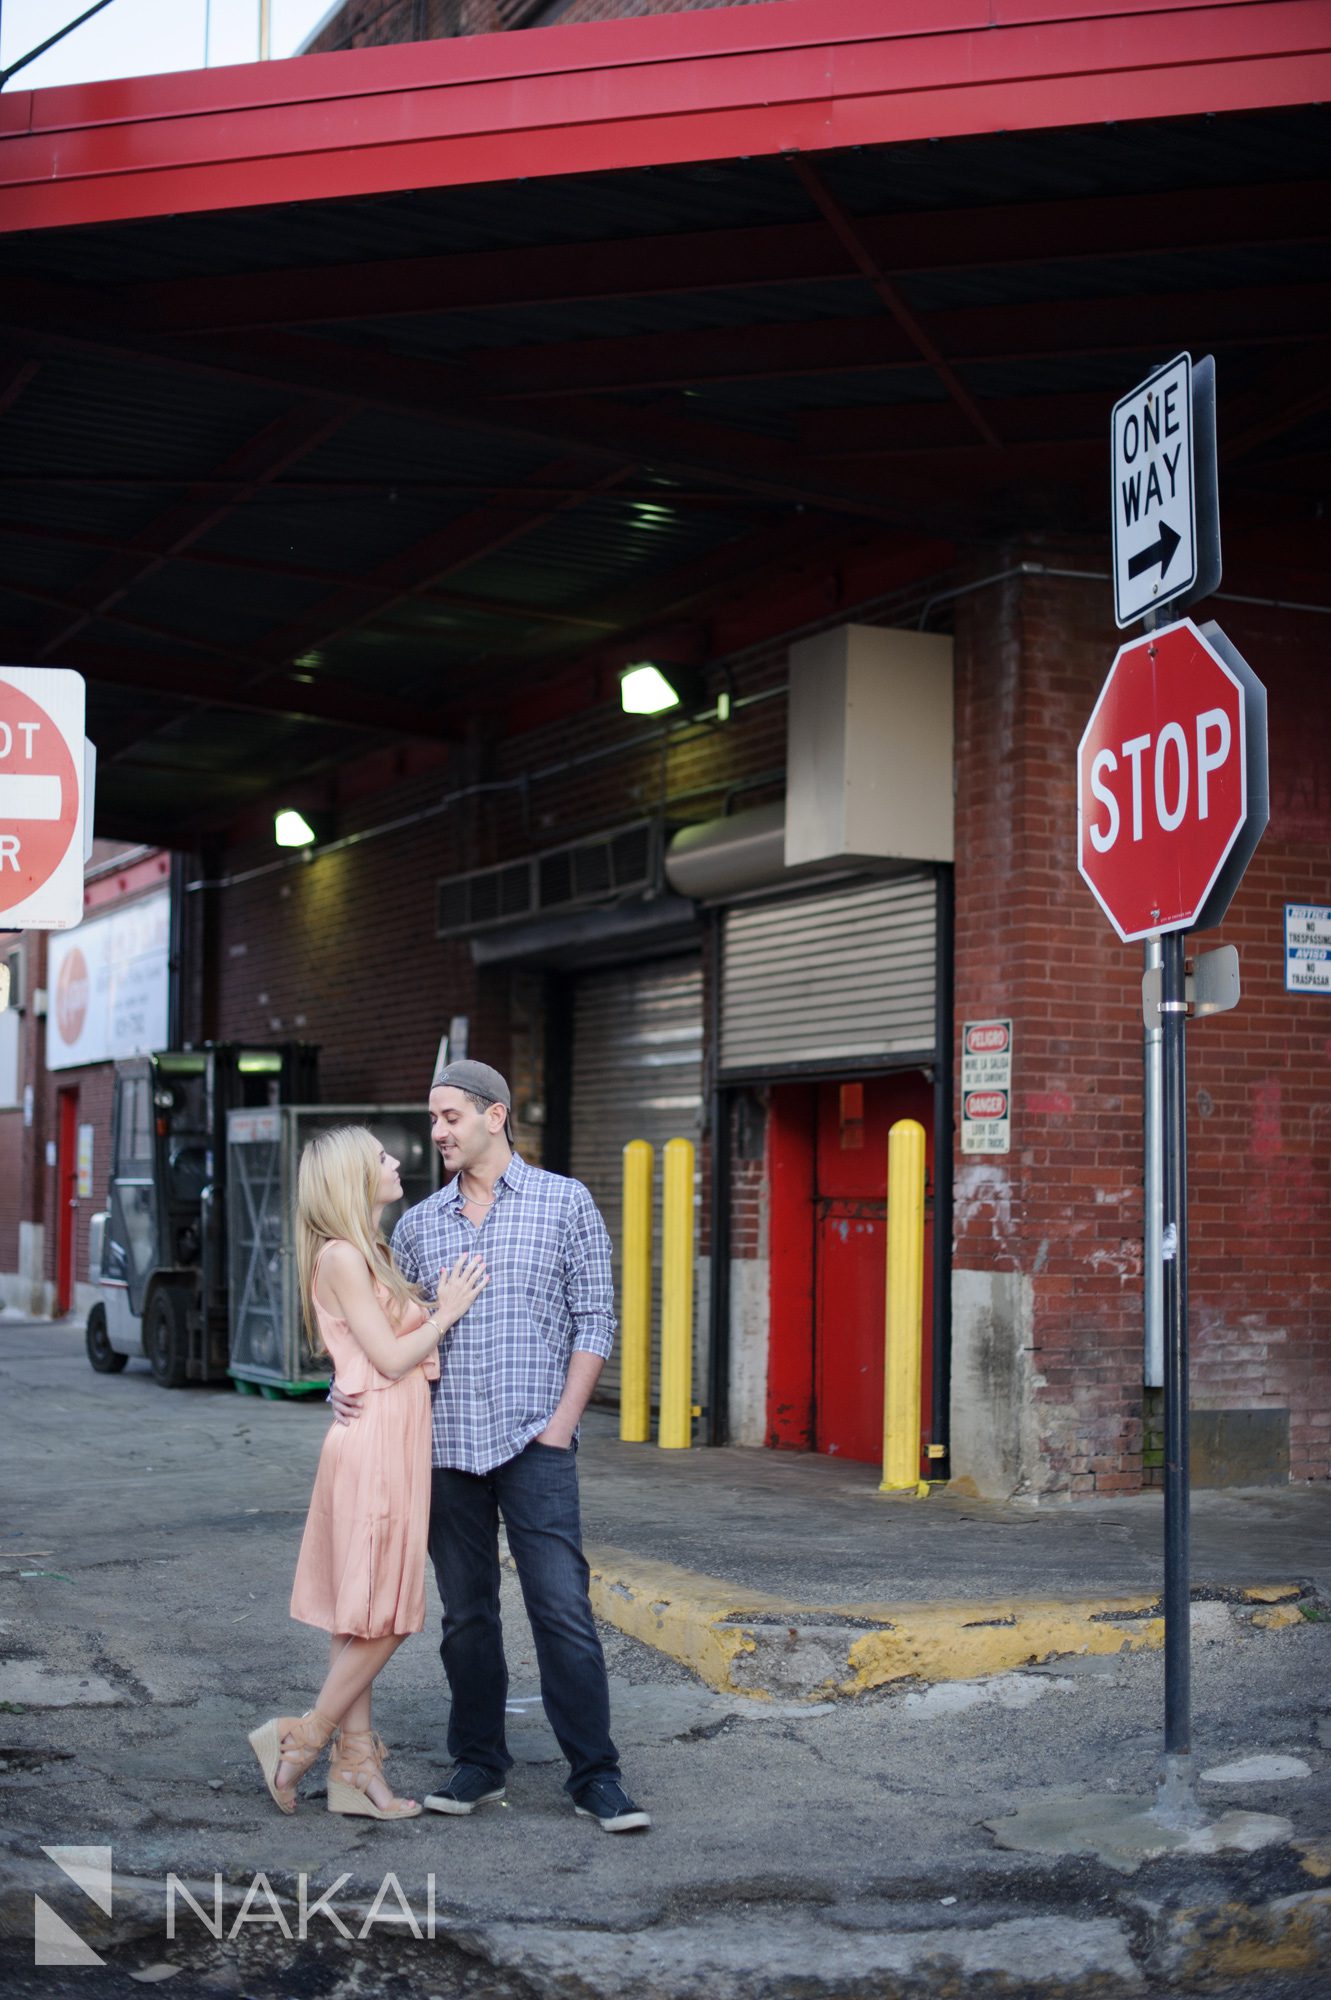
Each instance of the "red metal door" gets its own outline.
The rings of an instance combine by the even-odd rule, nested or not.
[[[56,1306],[58,1314],[69,1313],[73,1302],[74,1256],[77,1213],[77,1153],[78,1089],[64,1089],[59,1092],[56,1201],[57,1217]]]
[[[886,1261],[886,1210],[888,1141],[891,1125],[902,1117],[917,1118],[926,1131],[926,1190],[932,1187],[932,1091],[918,1072],[851,1083],[824,1083],[818,1090],[814,1201],[815,1218],[814,1443],[816,1450],[862,1462],[877,1463],[882,1455]],[[926,1201],[922,1386],[922,1446],[931,1423],[932,1243],[931,1204]]]

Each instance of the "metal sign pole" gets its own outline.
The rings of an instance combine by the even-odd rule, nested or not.
[[[1159,1818],[1174,1825],[1194,1825],[1202,1818],[1192,1785],[1190,1651],[1190,1497],[1186,1141],[1186,990],[1185,931],[1170,931],[1148,941],[1144,949],[1147,970],[1159,966],[1160,992],[1156,1031],[1147,1030],[1144,1058],[1144,1311],[1148,1368],[1157,1327],[1161,1336],[1164,1397],[1164,1637],[1165,1715],[1163,1764],[1155,1811]],[[1144,630],[1153,633],[1160,625],[1161,611],[1148,608],[1141,619]]]
[[[1213,622],[1202,631],[1180,613],[1219,586],[1221,571],[1213,359],[1182,353],[1117,400],[1110,420],[1115,623],[1123,630],[1140,619],[1145,635],[1120,647],[1078,746],[1078,868],[1124,943],[1143,938],[1144,1115],[1143,1318],[1145,1387],[1164,1387],[1164,1759],[1153,1816],[1166,1826],[1187,1827],[1204,1822],[1192,1789],[1190,1676],[1190,1499],[1186,1096],[1187,936],[1219,923],[1269,820],[1265,691],[1238,651]],[[1224,947],[1197,960],[1192,999],[1199,1017],[1238,1004],[1237,954]],[[1181,840],[1169,842],[1188,814],[1188,762],[1179,707],[1196,726],[1199,770],[1224,770],[1229,789],[1224,821],[1207,810],[1221,795],[1218,775],[1208,795],[1200,791]],[[1176,738],[1179,788],[1174,816],[1168,819],[1160,788],[1164,744]],[[1143,808],[1142,761],[1154,743],[1156,822],[1148,831]],[[1131,763],[1132,840],[1120,842],[1128,812],[1121,759]]]
[[[1185,1034],[1186,1013],[1185,932],[1173,930],[1162,938],[1161,994],[1163,1091],[1163,1243],[1165,1363],[1164,1609],[1165,1629],[1165,1759],[1157,1806],[1160,1816],[1184,1822],[1197,1817],[1191,1782],[1190,1701],[1189,1487],[1188,1336]]]
[[[1150,1390],[1164,1387],[1161,1125],[1162,1109],[1162,1047],[1161,1018],[1158,1013],[1145,1021],[1143,1053],[1144,1119],[1143,1154],[1143,1386]],[[1155,937],[1144,944],[1144,974],[1159,977],[1162,960],[1161,941]]]
[[[1143,1386],[1149,1389],[1164,1386],[1164,1325],[1163,1310],[1161,1129],[1162,1113],[1162,1081],[1161,1016],[1157,1013],[1154,1022],[1147,1021],[1144,1034],[1143,1068]],[[1160,938],[1149,938],[1143,946],[1145,973],[1159,972],[1162,963]],[[1157,627],[1157,613],[1148,610],[1142,621],[1144,631],[1151,632]]]

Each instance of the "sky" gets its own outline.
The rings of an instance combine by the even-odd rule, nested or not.
[[[259,0],[113,0],[102,11],[16,75],[6,87],[11,92],[120,76],[199,68],[211,67],[257,60]],[[82,13],[93,0],[0,0],[0,71]],[[272,57],[289,57],[330,10],[333,0],[270,0]]]

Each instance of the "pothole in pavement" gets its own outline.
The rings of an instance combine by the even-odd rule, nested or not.
[[[415,1939],[386,1932],[363,1939],[312,1935],[302,1942],[253,1935],[220,1944],[206,1935],[201,1942],[166,1941],[159,1935],[107,1951],[102,1966],[33,1967],[31,1944],[24,1954],[0,1945],[0,1983],[8,2000],[128,2000],[129,1995],[162,1993],[170,2000],[397,2000],[397,1996],[437,1996],[437,2000],[535,2000],[538,1990],[521,1976],[493,1966],[444,1937]]]

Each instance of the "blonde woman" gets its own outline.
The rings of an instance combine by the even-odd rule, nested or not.
[[[383,1819],[413,1817],[422,1810],[414,1800],[396,1798],[381,1769],[385,1747],[372,1729],[372,1682],[406,1635],[422,1630],[430,1486],[430,1382],[438,1376],[438,1343],[489,1282],[480,1257],[464,1258],[441,1274],[436,1304],[429,1309],[395,1266],[379,1230],[383,1209],[403,1193],[397,1163],[364,1127],[340,1127],[315,1135],[301,1156],[297,1200],[297,1250],[301,1295],[312,1338],[330,1354],[339,1385],[363,1392],[364,1416],[355,1426],[331,1425],[322,1449],[291,1595],[291,1616],[331,1633],[330,1667],[313,1709],[303,1716],[272,1718],[249,1736],[272,1797],[283,1813],[294,1812],[298,1782],[337,1731],[329,1768],[328,1810]]]

